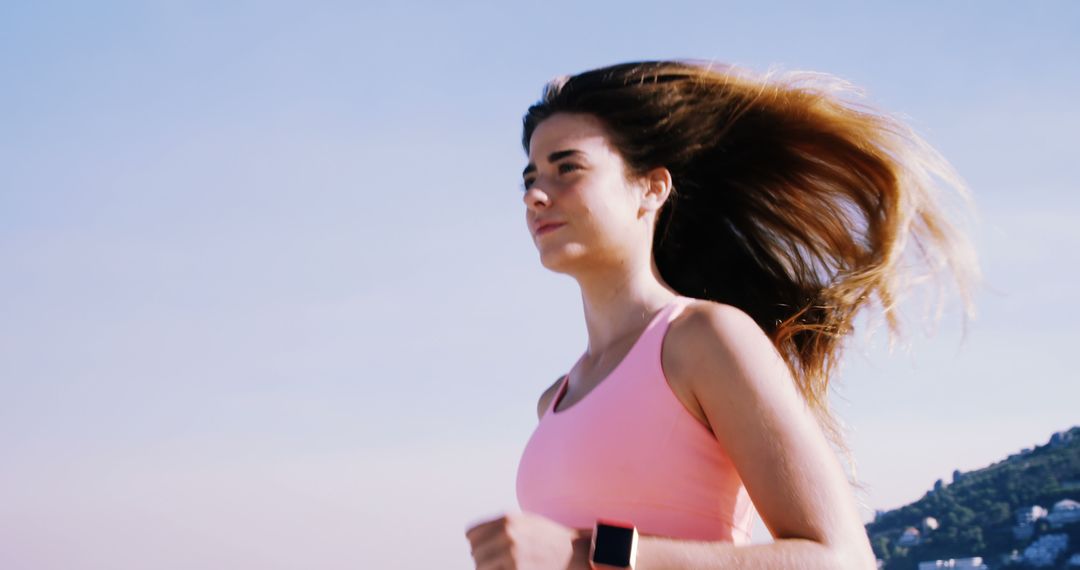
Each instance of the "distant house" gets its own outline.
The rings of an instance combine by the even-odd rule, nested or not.
[[[1066,524],[1080,521],[1080,503],[1069,499],[1064,499],[1055,503],[1050,512],[1046,517],[1050,523],[1052,528],[1058,528]]]
[[[932,517],[925,517],[921,523],[921,531],[924,535],[928,533],[939,528],[939,523],[936,518]]]
[[[1023,561],[1033,566],[1042,567],[1052,566],[1055,560],[1068,546],[1068,535],[1063,533],[1042,535],[1025,549],[1023,555]]]
[[[903,532],[897,541],[897,546],[913,546],[920,543],[921,536],[920,532],[917,528],[908,526]]]
[[[1016,511],[1016,525],[1012,528],[1013,535],[1016,540],[1023,541],[1031,538],[1034,532],[1034,522],[1048,515],[1048,511],[1044,508],[1038,505],[1032,505]]]
[[[988,566],[983,563],[982,557],[972,557],[968,558],[939,560],[920,562],[918,566],[918,570],[932,570],[942,568],[969,569],[980,570],[987,570]]]
[[[1030,524],[1043,517],[1047,516],[1048,512],[1046,509],[1038,505],[1031,505],[1017,510],[1016,515],[1016,520],[1017,524]]]

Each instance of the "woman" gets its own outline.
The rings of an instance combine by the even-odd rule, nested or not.
[[[848,86],[820,73],[754,77],[733,68],[669,61],[619,64],[552,81],[524,118],[526,220],[544,268],[573,276],[581,287],[589,346],[574,366],[539,397],[537,425],[519,464],[517,491],[522,510],[471,527],[466,533],[477,568],[590,568],[591,534],[601,519],[638,530],[635,568],[874,568],[875,564],[849,481],[830,443],[848,455],[838,423],[828,410],[828,383],[856,314],[876,298],[893,334],[900,332],[895,303],[914,278],[910,253],[934,272],[950,270],[971,314],[970,287],[978,271],[968,242],[945,218],[934,197],[940,182],[967,198],[965,186],[940,156],[902,123],[839,96]],[[749,545],[750,520],[756,510],[774,537],[774,543]]]

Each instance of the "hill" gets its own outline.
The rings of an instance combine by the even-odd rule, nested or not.
[[[1080,426],[1054,434],[1045,445],[1023,450],[985,468],[965,473],[955,470],[951,484],[940,480],[919,500],[895,510],[878,512],[874,521],[865,526],[875,551],[887,570],[916,569],[921,561],[981,556],[989,567],[1031,568],[1031,559],[1022,559],[1025,550],[1042,537],[1051,534],[1068,535],[1068,547],[1055,558],[1054,567],[1062,567],[1070,554],[1080,551],[1080,522],[1058,523],[1072,515],[1046,516],[1056,504],[1061,512],[1072,504],[1065,499],[1080,500]]]

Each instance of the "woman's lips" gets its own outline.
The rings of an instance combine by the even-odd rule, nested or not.
[[[538,236],[543,235],[550,232],[555,230],[564,225],[564,223],[553,223],[549,224],[546,224],[537,229],[536,234]]]

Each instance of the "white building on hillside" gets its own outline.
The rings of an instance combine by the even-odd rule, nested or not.
[[[930,533],[932,531],[938,529],[940,525],[936,518],[927,516],[923,519],[921,525],[921,532],[924,534]]]
[[[908,526],[903,532],[897,541],[897,545],[902,546],[911,546],[919,544],[921,540],[921,533],[917,528]]]
[[[1048,512],[1046,509],[1038,505],[1032,505],[1017,510],[1015,515],[1017,524],[1013,527],[1012,531],[1015,539],[1019,541],[1024,541],[1030,538],[1034,533],[1034,522],[1047,516]]]
[[[1032,523],[1041,518],[1047,516],[1048,510],[1038,505],[1030,505],[1030,506],[1016,510],[1016,523],[1019,525]]]
[[[982,557],[972,557],[968,558],[940,560],[920,562],[918,566],[918,570],[933,570],[942,568],[959,569],[987,570],[988,566],[983,563]]]
[[[1070,523],[1080,521],[1080,503],[1069,499],[1064,499],[1055,503],[1047,517],[1053,528],[1057,528]]]

